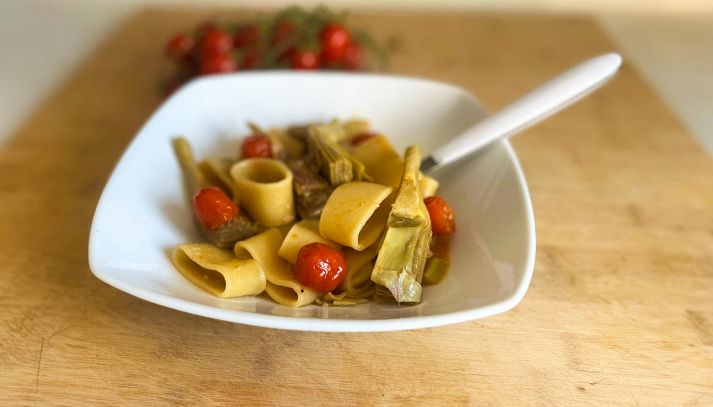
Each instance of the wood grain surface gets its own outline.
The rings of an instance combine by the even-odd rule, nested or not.
[[[537,261],[531,286],[522,303],[512,311],[486,319],[439,328],[391,333],[335,334],[279,331],[227,323],[178,312],[134,298],[99,281],[89,271],[86,252],[90,219],[104,183],[126,144],[161,101],[157,86],[171,68],[161,53],[164,40],[175,30],[189,27],[215,12],[147,10],[128,19],[14,135],[0,155],[0,405],[287,405],[310,404],[341,405],[713,405],[713,162],[631,66],[625,64],[616,78],[599,92],[514,139],[531,189],[538,233]],[[352,20],[382,38],[395,33],[405,45],[394,59],[393,72],[448,81],[470,89],[490,110],[499,108],[533,86],[581,60],[616,48],[589,18],[561,16],[369,13],[356,13]]]

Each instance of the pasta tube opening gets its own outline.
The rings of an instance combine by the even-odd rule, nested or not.
[[[255,260],[235,258],[231,252],[205,243],[181,244],[175,248],[172,254],[172,261],[181,274],[192,283],[211,294],[221,298],[225,298],[249,295],[256,295],[264,290],[266,283],[266,277],[262,268]]]
[[[293,177],[291,172],[285,164],[277,160],[262,158],[252,158],[239,161],[231,167],[230,174],[241,199],[241,204],[250,215],[259,223],[265,226],[274,227],[283,225],[292,222],[295,217],[295,212],[293,196]]]

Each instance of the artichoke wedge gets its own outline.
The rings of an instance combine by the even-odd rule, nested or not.
[[[430,219],[419,188],[421,155],[420,150],[417,146],[412,146],[406,149],[404,169],[400,185],[387,222],[387,230],[380,246],[375,265],[371,275],[373,281],[389,290],[395,300],[399,303],[417,303],[421,301],[422,288],[421,283],[426,262],[430,254],[429,248],[432,236]]]
[[[371,177],[367,175],[364,165],[358,160],[352,156],[343,148],[339,145],[339,141],[345,138],[344,134],[345,130],[342,126],[335,124],[309,126],[308,134],[308,147],[310,154],[317,162],[323,176],[327,179],[331,186],[335,187],[347,182],[354,181],[372,181]]]

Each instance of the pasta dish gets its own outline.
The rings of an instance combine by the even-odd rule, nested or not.
[[[172,262],[183,276],[198,287],[219,298],[265,295],[281,305],[297,307],[309,304],[351,305],[374,300],[388,300],[403,304],[421,303],[423,286],[442,282],[448,270],[448,242],[455,230],[454,214],[444,199],[436,194],[439,186],[436,180],[420,172],[421,154],[418,145],[408,147],[402,157],[391,145],[386,137],[371,130],[369,123],[363,120],[336,121],[265,130],[250,122],[251,134],[242,140],[239,159],[207,159],[197,163],[187,139],[180,137],[173,139],[173,148],[185,178],[187,197],[192,207],[196,224],[206,241],[180,244],[172,251]]]

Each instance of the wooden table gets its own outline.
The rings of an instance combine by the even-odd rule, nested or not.
[[[0,405],[38,404],[241,405],[263,404],[406,405],[498,404],[503,405],[713,405],[713,163],[633,68],[625,64],[616,78],[598,93],[514,140],[530,185],[538,230],[537,262],[530,290],[517,309],[491,318],[434,329],[389,333],[339,334],[279,331],[221,322],[174,311],[138,299],[103,284],[89,273],[86,251],[89,226],[100,191],[120,153],[161,99],[156,87],[170,67],[161,54],[162,43],[173,30],[189,27],[212,13],[148,10],[126,21],[22,127],[0,153],[0,385]],[[380,13],[355,15],[353,20],[381,37],[397,33],[406,45],[394,60],[393,72],[448,81],[472,90],[489,109],[497,109],[537,83],[586,58],[616,49],[589,18],[505,15]]]

